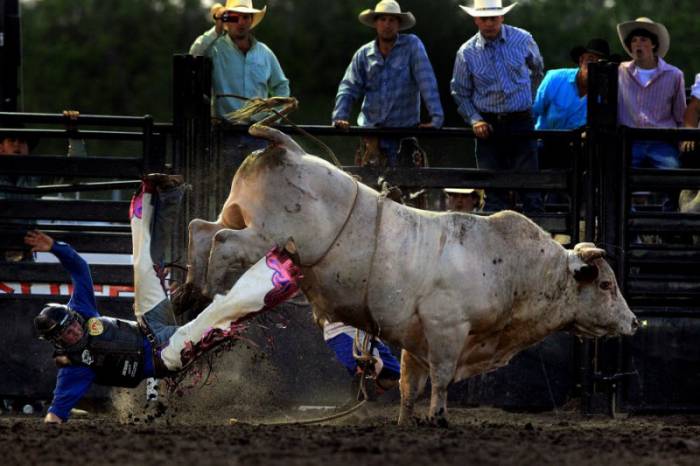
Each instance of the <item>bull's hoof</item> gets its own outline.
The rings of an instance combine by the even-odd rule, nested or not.
[[[411,415],[400,415],[397,424],[402,427],[415,427],[419,425],[420,425],[420,420],[418,417]]]
[[[449,424],[447,418],[443,416],[434,416],[436,417],[428,418],[427,423],[430,427],[441,428],[449,428]]]
[[[185,283],[172,294],[171,300],[174,314],[180,322],[187,322],[191,320],[195,317],[211,303],[212,299],[203,294],[200,288],[191,283]]]

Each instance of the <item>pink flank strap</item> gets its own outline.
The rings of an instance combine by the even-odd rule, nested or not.
[[[284,249],[276,248],[269,251],[266,255],[266,263],[269,268],[274,271],[272,278],[273,289],[267,293],[264,299],[265,309],[270,309],[294,296],[299,291],[299,282],[302,278],[301,271],[297,265],[295,265],[288,253]]]

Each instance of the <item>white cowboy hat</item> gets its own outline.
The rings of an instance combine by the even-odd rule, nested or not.
[[[448,194],[469,194],[476,193],[480,195],[483,193],[483,189],[465,188],[444,188],[443,191],[444,192]]]
[[[374,10],[368,9],[361,12],[358,16],[358,18],[361,23],[370,27],[374,27],[374,21],[377,16],[382,15],[389,15],[397,17],[399,20],[399,30],[405,30],[414,26],[416,22],[415,18],[411,12],[401,12],[401,9],[398,3],[394,0],[382,0],[376,5]]]
[[[474,0],[474,4],[473,7],[469,7],[460,5],[460,7],[472,17],[487,17],[502,16],[508,13],[518,2],[514,2],[510,5],[506,7],[502,7],[502,0]]]
[[[256,27],[262,20],[266,13],[267,5],[262,10],[254,8],[253,9],[252,0],[226,0],[225,10],[245,14],[252,14],[253,18],[251,26],[251,29]]]
[[[640,17],[633,21],[629,21],[618,24],[617,27],[618,35],[623,47],[628,54],[633,58],[635,58],[631,51],[625,43],[625,40],[630,33],[636,29],[643,29],[657,36],[658,38],[658,45],[656,55],[663,58],[667,53],[670,47],[670,36],[668,30],[663,24],[655,22],[649,18],[645,17]]]

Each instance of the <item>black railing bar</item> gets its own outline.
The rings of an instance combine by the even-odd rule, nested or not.
[[[76,120],[70,120],[62,114],[46,113],[28,113],[0,112],[0,120],[9,123],[40,124],[39,123],[49,124],[79,126],[82,125],[106,125],[142,127],[145,119],[150,118],[150,115],[138,116],[102,115],[84,114],[80,114]]]
[[[25,194],[44,194],[70,192],[93,191],[97,191],[121,189],[130,189],[140,186],[140,181],[135,180],[131,181],[92,182],[71,184],[44,185],[33,187],[24,187],[4,186],[0,185],[0,192],[18,193]]]
[[[330,136],[367,136],[371,135],[380,136],[404,136],[427,137],[475,137],[471,128],[451,127],[444,127],[439,129],[410,127],[411,128],[369,128],[352,126],[345,130],[338,129],[333,126],[317,125],[300,125],[296,127],[288,125],[273,126],[282,132],[294,135],[299,134],[298,127],[313,135]],[[538,131],[523,131],[510,134],[509,137],[520,138],[537,138],[581,140],[581,130],[540,130]],[[221,129],[236,133],[247,133],[250,125],[232,124],[222,124]]]
[[[684,306],[680,307],[660,306],[647,306],[643,307],[633,307],[632,310],[638,317],[655,318],[653,317],[665,318],[673,316],[680,317],[693,317],[700,318],[700,308],[693,308]]]
[[[119,131],[86,130],[68,129],[32,129],[10,128],[0,128],[0,135],[8,135],[43,138],[51,138],[98,139],[104,139],[111,140],[118,139],[130,141],[141,141],[145,137],[143,132]]]
[[[631,139],[666,139],[679,138],[679,140],[700,140],[700,129],[692,128],[642,128],[620,127],[621,131],[626,132]]]
[[[639,212],[630,212],[630,219],[646,219],[663,220],[667,219],[672,220],[683,220],[700,221],[700,213],[683,213],[675,211],[670,212],[666,212],[660,211],[658,212],[643,211]]]

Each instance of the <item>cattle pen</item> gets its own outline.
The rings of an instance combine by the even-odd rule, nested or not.
[[[318,427],[255,425],[259,422],[299,419],[348,401],[347,380],[320,342],[320,333],[307,314],[290,305],[261,323],[252,340],[259,346],[238,347],[220,356],[210,380],[191,382],[182,396],[173,394],[172,407],[164,416],[151,420],[123,390],[94,390],[89,408],[99,413],[62,426],[60,436],[40,425],[37,417],[0,416],[0,441],[12,464],[71,461],[57,446],[72,437],[100,452],[97,464],[119,461],[152,462],[163,450],[182,463],[196,461],[205,453],[212,464],[323,464],[332,461],[374,464],[428,457],[432,463],[451,464],[459,457],[486,464],[561,463],[586,464],[595,450],[597,462],[623,464],[691,463],[700,450],[700,375],[698,371],[700,320],[700,250],[693,236],[700,236],[700,215],[667,211],[652,202],[641,205],[633,200],[640,192],[700,189],[700,170],[630,169],[630,144],[637,139],[700,140],[700,130],[640,130],[616,127],[616,68],[603,64],[592,66],[587,130],[524,133],[518,137],[564,142],[574,163],[569,169],[522,173],[500,173],[462,167],[438,166],[381,170],[354,166],[343,167],[372,186],[381,178],[408,191],[461,187],[560,192],[569,201],[548,203],[546,211],[531,218],[547,231],[565,237],[569,248],[580,241],[592,241],[606,250],[623,294],[644,325],[634,337],[580,341],[568,334],[556,334],[520,354],[505,368],[457,384],[451,388],[452,428],[394,427],[398,399],[390,394],[376,407],[346,419]],[[237,142],[248,128],[210,120],[211,66],[206,58],[174,56],[174,121],[155,124],[150,117],[79,116],[2,113],[2,120],[27,126],[0,128],[0,133],[70,141],[104,140],[120,148],[117,156],[47,154],[0,158],[2,174],[44,177],[52,182],[12,192],[32,198],[0,199],[0,237],[5,250],[23,250],[22,232],[37,226],[89,253],[129,254],[130,248],[126,197],[141,173],[153,171],[180,173],[193,185],[170,257],[175,262],[185,262],[185,218],[214,218],[227,195],[233,172],[247,154],[239,153]],[[68,277],[56,265],[28,261],[2,265],[0,269],[1,336],[0,397],[25,403],[49,399],[55,375],[48,348],[35,339],[30,319],[49,295],[66,295]],[[102,293],[98,305],[107,315],[130,317],[130,265],[94,265],[93,273]],[[365,135],[415,136],[430,149],[433,141],[474,139],[471,131],[460,127],[436,130],[351,128],[347,133],[325,126],[301,126],[307,132],[328,142]],[[280,130],[296,135],[296,126],[280,125]],[[55,455],[47,462],[46,450]]]

